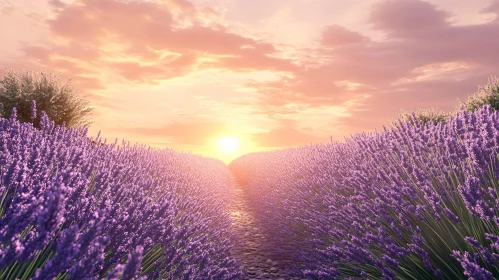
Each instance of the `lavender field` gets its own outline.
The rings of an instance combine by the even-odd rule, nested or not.
[[[390,129],[370,135],[363,134],[355,135],[344,143],[321,145],[242,156],[228,166],[251,195],[252,204],[259,205],[257,215],[270,239],[267,246],[279,257],[290,257],[295,261],[297,270],[312,279],[498,279],[499,241],[498,191],[499,159],[496,151],[499,144],[499,116],[488,104],[473,113],[463,110],[446,123],[421,125],[413,114],[415,125],[411,126],[408,122],[400,122]]]
[[[230,238],[228,214],[225,210],[230,192],[230,175],[223,162],[187,154],[179,154],[169,150],[154,150],[139,146],[94,145],[86,135],[86,130],[82,128],[77,130],[55,127],[43,114],[41,130],[34,129],[31,124],[20,124],[15,118],[15,111],[10,119],[0,119],[0,268],[0,279],[106,279],[237,279],[242,275],[230,253]]]
[[[499,279],[499,205],[497,177],[499,173],[499,115],[488,104],[474,112],[461,111],[447,122],[421,124],[413,114],[413,125],[400,121],[391,128],[372,134],[357,134],[347,141],[244,155],[227,166],[219,160],[123,143],[96,145],[101,140],[86,137],[87,130],[57,127],[43,114],[40,130],[17,120],[15,110],[10,119],[0,119],[0,279],[243,279],[243,273],[232,252],[236,240],[230,228],[229,210],[235,179],[244,189],[267,241],[265,246],[275,259],[292,259],[294,276],[309,279]]]

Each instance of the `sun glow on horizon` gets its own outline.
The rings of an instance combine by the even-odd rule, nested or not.
[[[234,137],[223,137],[218,140],[218,146],[219,150],[226,153],[230,153],[234,152],[238,150],[240,146],[240,141],[238,138]]]

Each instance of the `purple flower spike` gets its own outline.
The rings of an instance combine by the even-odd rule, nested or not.
[[[143,250],[142,246],[138,246],[137,248],[130,253],[129,253],[127,262],[124,268],[124,269],[121,280],[126,280],[135,279],[135,277],[139,274],[141,270],[141,266]]]
[[[50,279],[63,274],[70,279],[100,279],[106,275],[111,279],[138,279],[139,274],[148,279],[181,279],[187,275],[192,279],[241,279],[242,273],[231,254],[232,233],[229,229],[231,220],[226,208],[231,199],[232,180],[228,169],[222,161],[177,153],[171,150],[160,151],[136,145],[132,147],[127,141],[126,146],[108,145],[97,137],[98,143],[92,143],[87,136],[87,128],[69,128],[55,125],[43,111],[40,116],[40,129],[36,129],[29,123],[24,124],[17,120],[17,111],[13,110],[12,119],[0,119],[0,245],[0,269],[13,271],[12,278]],[[152,251],[154,259],[146,272],[141,271],[142,257]],[[11,267],[15,262],[20,267],[28,267],[32,273]],[[31,117],[36,118],[36,103],[32,101]],[[37,260],[33,262],[36,253],[39,253]],[[127,258],[125,265],[120,263]]]
[[[479,258],[477,253],[472,257],[470,253],[466,251],[464,254],[458,251],[454,250],[452,256],[456,258],[461,264],[464,270],[464,274],[470,278],[468,279],[483,280],[492,280],[493,277],[491,272],[481,267],[478,263]]]
[[[17,120],[17,109],[14,107],[11,112],[10,120],[12,121]]]
[[[32,121],[33,120],[36,119],[37,114],[36,113],[36,101],[34,100],[32,100],[31,116]]]

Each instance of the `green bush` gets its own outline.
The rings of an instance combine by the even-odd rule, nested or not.
[[[15,107],[17,111],[17,118],[22,122],[32,122],[35,127],[39,129],[40,116],[42,111],[45,111],[50,119],[57,125],[61,125],[65,123],[65,128],[83,126],[87,126],[91,123],[86,119],[88,115],[93,109],[88,107],[88,102],[74,92],[72,88],[68,85],[62,86],[51,78],[47,79],[46,75],[42,72],[40,73],[41,79],[36,79],[32,72],[27,72],[19,77],[15,72],[11,70],[0,81],[0,117],[5,118],[10,117],[13,108]],[[32,103],[33,99],[36,103],[36,118],[32,120]]]
[[[495,76],[491,76],[489,79],[489,83],[484,87],[479,86],[478,91],[467,97],[466,101],[461,103],[456,110],[457,113],[463,105],[467,111],[470,112],[474,111],[486,104],[490,104],[493,110],[499,110],[499,79]]]
[[[444,124],[448,122],[446,121],[450,118],[451,114],[443,112],[437,108],[432,108],[428,109],[420,109],[414,113],[419,123],[425,124],[432,121],[435,125],[441,122]],[[412,118],[412,112],[403,111],[399,116],[399,119],[404,122],[408,120],[411,125],[414,125],[414,122]]]
[[[457,99],[460,103],[453,113],[446,113],[436,108],[424,109],[420,109],[414,113],[419,123],[425,124],[431,121],[436,125],[437,123],[441,122],[445,125],[451,116],[455,116],[461,109],[463,107],[467,112],[472,112],[480,108],[486,104],[490,104],[493,110],[499,110],[499,79],[495,76],[491,76],[489,79],[489,83],[484,87],[480,86],[478,91],[468,96],[464,103]],[[412,118],[412,112],[407,112],[403,111],[399,116],[400,121],[409,121],[410,125],[414,125],[414,122]],[[395,121],[393,118],[391,122]]]

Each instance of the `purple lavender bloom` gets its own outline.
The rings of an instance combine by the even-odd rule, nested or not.
[[[119,280],[121,276],[123,273],[125,265],[121,264],[119,264],[111,270],[107,275],[107,280]]]
[[[474,254],[473,256],[468,252],[464,252],[464,254],[458,251],[454,250],[452,256],[456,258],[461,264],[464,270],[464,274],[470,278],[468,279],[485,280],[492,280],[493,278],[492,273],[484,268],[480,267],[478,254]]]
[[[13,121],[17,119],[17,109],[14,107],[11,112],[10,120]]]
[[[414,125],[401,121],[391,130],[385,129],[380,133],[354,135],[343,143],[335,143],[246,155],[234,161],[228,166],[248,193],[252,204],[258,207],[256,215],[262,222],[275,256],[284,256],[307,267],[307,276],[324,277],[324,266],[380,274],[390,275],[377,261],[383,262],[382,256],[389,256],[388,263],[405,265],[402,270],[393,271],[397,277],[403,278],[422,273],[401,260],[411,252],[420,257],[428,273],[422,277],[455,277],[463,272],[443,262],[453,250],[463,250],[462,243],[468,232],[481,232],[467,228],[470,220],[488,230],[492,219],[499,224],[496,212],[498,195],[487,177],[489,173],[499,178],[499,163],[496,157],[499,141],[498,113],[491,110],[490,106],[486,106],[474,112],[461,111],[444,125],[422,125],[413,114],[412,119]],[[483,247],[476,247],[482,256],[483,265],[495,262],[495,253]],[[379,257],[363,258],[357,253],[364,249],[366,257],[371,252],[376,252]],[[474,236],[477,241],[484,236]],[[306,258],[298,258],[302,255],[310,256]],[[499,246],[493,242],[490,247]]]
[[[140,245],[134,250],[128,254],[128,259],[123,271],[122,278],[120,279],[124,280],[127,280],[132,279],[141,272],[141,265],[142,259],[143,249]]]
[[[74,258],[80,251],[80,244],[76,242],[79,236],[79,229],[77,225],[74,225],[67,229],[64,233],[60,241],[57,245],[55,257],[51,259],[41,268],[37,269],[35,276],[33,280],[51,279],[58,275],[61,272],[65,272],[69,267]]]
[[[30,278],[41,279],[51,278],[63,272],[71,279],[99,279],[108,274],[111,267],[116,269],[108,276],[135,279],[142,273],[144,277],[164,278],[166,273],[175,279],[182,277],[190,268],[194,280],[203,275],[217,275],[221,279],[239,279],[242,274],[230,254],[229,230],[230,222],[225,206],[230,200],[231,177],[225,165],[217,161],[179,154],[169,150],[159,151],[137,146],[118,147],[106,144],[94,146],[86,136],[86,128],[68,129],[54,125],[43,111],[40,120],[40,131],[18,121],[14,110],[11,119],[0,119],[0,195],[1,199],[0,236],[0,267],[10,270],[9,266],[16,262],[23,264],[31,262],[37,252],[51,252],[55,254],[42,254],[43,260],[38,260],[31,270]],[[142,271],[142,256],[153,250],[154,266]],[[11,274],[13,279],[24,277],[24,271],[15,270],[17,274]],[[121,269],[120,262],[130,253],[128,261]],[[203,267],[198,267],[199,256],[203,256]],[[171,267],[171,271],[165,272],[164,266]],[[186,169],[193,170],[185,174]]]
[[[444,211],[449,219],[455,223],[459,223],[460,220],[458,216],[453,213],[450,209],[446,208],[444,208]]]
[[[31,113],[31,118],[33,121],[36,117],[36,101],[34,100],[32,100],[31,106],[32,104]]]

